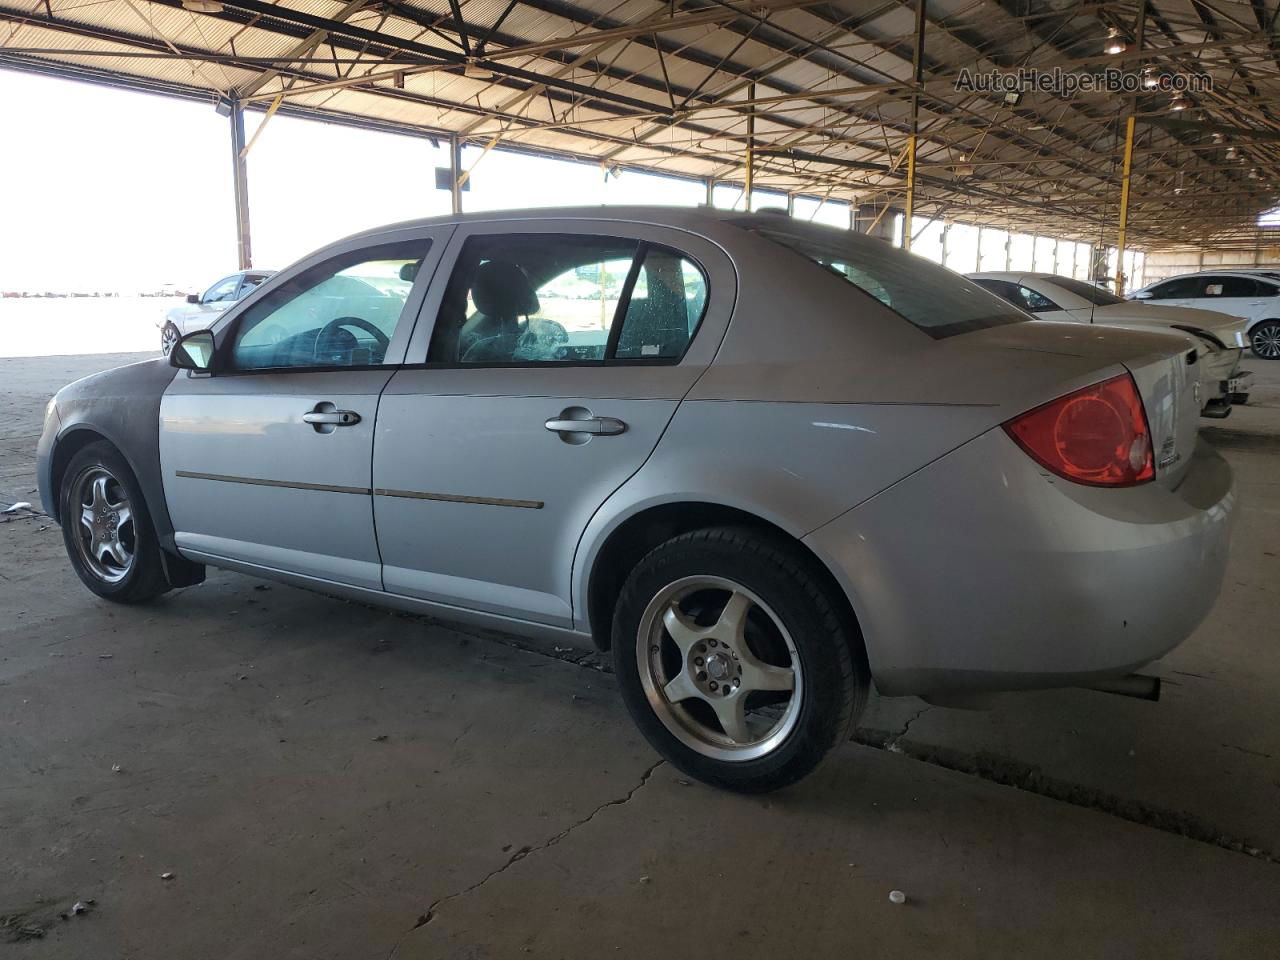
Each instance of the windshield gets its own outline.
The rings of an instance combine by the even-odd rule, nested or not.
[[[1126,303],[1124,299],[1091,284],[1071,278],[1055,275],[1047,281],[1097,306],[1105,306]]]
[[[874,298],[932,337],[938,339],[1009,323],[1023,322],[1031,319],[1004,301],[955,273],[920,257],[899,250],[882,241],[852,235],[835,235],[831,239],[762,230],[756,231],[762,236],[798,253],[832,272],[865,294]]]

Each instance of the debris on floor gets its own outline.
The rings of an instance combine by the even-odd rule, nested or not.
[[[31,510],[32,506],[30,502],[23,501],[19,501],[0,511],[0,514],[13,514],[24,509]]]
[[[160,878],[167,881],[174,879],[174,872],[167,871],[160,874]]]
[[[889,894],[889,901],[895,904],[902,904],[906,902],[906,896],[904,892],[899,890],[892,890]]]

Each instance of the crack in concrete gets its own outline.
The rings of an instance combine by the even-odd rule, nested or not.
[[[884,743],[883,748],[889,752],[898,753],[904,752],[899,743],[907,733],[912,725],[924,714],[933,708],[931,705],[925,705],[922,709],[918,710],[915,714],[908,718],[899,732],[891,737]]]
[[[897,734],[884,730],[858,729],[854,738],[859,744],[904,755],[908,758],[1109,815],[1146,827],[1163,831],[1271,863],[1280,863],[1280,853],[1262,848],[1240,838],[1232,836],[1193,814],[1151,806],[1136,800],[1130,800],[1102,790],[1046,775],[1038,766],[983,752],[973,753],[901,740],[906,728],[925,711],[921,711]]]
[[[590,822],[599,814],[606,809],[627,804],[649,781],[656,769],[664,764],[666,760],[658,760],[643,772],[637,784],[621,797],[606,801],[595,808],[586,816],[576,821],[558,833],[538,844],[523,846],[509,857],[503,864],[488,872],[484,877],[461,890],[438,898],[419,916],[412,929],[398,940],[388,955],[388,960],[393,960],[407,938],[416,930],[430,923],[435,919],[438,909],[447,903],[465,896],[479,889],[517,863],[537,853],[556,845],[576,830]]]

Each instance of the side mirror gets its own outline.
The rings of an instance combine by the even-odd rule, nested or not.
[[[185,335],[173,347],[169,355],[171,367],[201,372],[209,372],[215,352],[215,340],[211,330],[202,330]]]
[[[199,294],[188,294],[186,298],[186,302],[193,304],[198,304],[201,302]]]

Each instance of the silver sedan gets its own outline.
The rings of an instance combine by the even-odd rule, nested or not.
[[[1161,656],[1185,638],[1213,605],[1223,576],[1235,499],[1228,465],[1197,438],[1196,354],[1177,336],[1038,322],[972,283],[877,240],[779,217],[646,207],[471,215],[396,225],[339,241],[275,276],[161,359],[106,372],[63,388],[49,405],[38,452],[43,506],[61,525],[71,563],[90,591],[129,604],[202,580],[208,564],[384,605],[610,651],[624,701],[652,746],[689,774],[732,789],[757,792],[799,780],[852,731],[873,680],[881,692],[949,702],[994,691],[1108,683]]]

